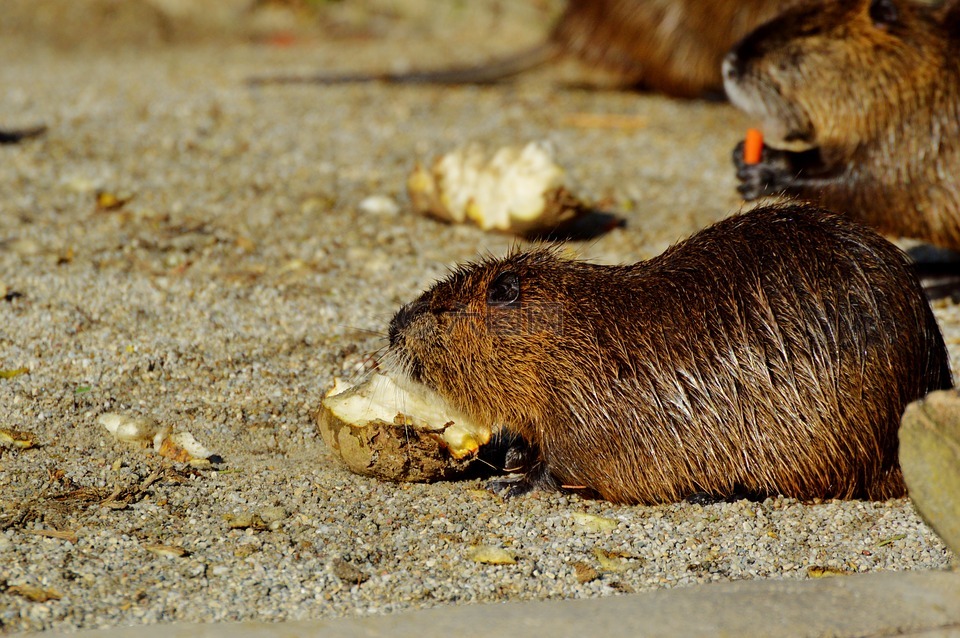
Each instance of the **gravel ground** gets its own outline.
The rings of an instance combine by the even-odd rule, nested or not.
[[[749,122],[726,104],[672,101],[654,96],[557,88],[548,71],[507,87],[438,89],[377,86],[246,88],[244,77],[277,69],[401,66],[413,60],[464,59],[538,37],[535,23],[511,31],[492,18],[473,30],[425,31],[419,22],[377,38],[311,39],[291,47],[212,42],[143,47],[54,49],[12,36],[1,41],[0,127],[49,124],[47,136],[0,150],[0,370],[29,369],[29,373],[0,381],[0,426],[33,433],[39,446],[24,450],[0,447],[0,631],[63,630],[173,621],[278,620],[381,613],[453,603],[597,596],[731,579],[813,577],[825,573],[945,568],[951,555],[905,501],[804,504],[788,499],[706,506],[623,507],[568,495],[539,493],[504,502],[473,481],[400,486],[351,475],[340,467],[315,433],[311,414],[335,377],[356,378],[385,340],[385,326],[394,310],[456,264],[485,252],[502,255],[516,239],[433,222],[411,214],[403,185],[413,163],[477,138],[494,145],[548,139],[583,199],[603,202],[626,218],[627,227],[570,248],[585,257],[611,263],[652,257],[673,242],[740,208],[728,155]],[[225,460],[218,471],[167,462],[150,451],[112,441],[95,419],[105,411],[147,415],[192,433]],[[956,364],[960,352],[960,311],[948,301],[934,305]],[[635,127],[589,128],[569,122],[572,113],[635,115]],[[475,545],[508,550],[516,564],[492,565],[471,560]],[[260,513],[267,529],[231,528],[229,514]],[[98,190],[130,200],[112,211],[96,207]],[[398,208],[360,205],[372,195],[392,198]]]

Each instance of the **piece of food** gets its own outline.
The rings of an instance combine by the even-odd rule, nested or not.
[[[103,413],[98,418],[98,422],[119,441],[130,442],[153,442],[155,446],[159,446],[161,441],[170,434],[170,428],[161,426],[154,420],[146,416],[119,414],[121,413]]]
[[[387,375],[375,374],[362,384],[351,386],[338,382],[327,395],[316,415],[318,428],[325,442],[344,462],[350,470],[360,474],[394,481],[428,481],[451,477],[461,472],[474,460],[481,445],[489,441],[491,434],[490,428],[476,423],[450,406],[431,390],[419,384],[399,383]]]
[[[761,130],[754,128],[749,128],[746,133],[744,145],[744,163],[749,164],[756,164],[760,162],[763,148],[763,136]]]
[[[190,432],[182,431],[176,432],[169,426],[162,426],[153,419],[145,416],[134,416],[117,413],[105,413],[98,416],[98,421],[116,440],[133,443],[152,444],[155,453],[178,462],[184,462],[201,468],[221,461],[220,457],[199,443]]]
[[[480,144],[472,143],[437,158],[429,169],[417,164],[407,183],[409,196],[416,211],[452,223],[471,222],[483,229],[525,235],[533,235],[561,230],[588,212],[590,208],[573,195],[564,183],[564,171],[553,159],[548,146],[534,141],[524,146],[510,146],[501,148],[491,155]]]

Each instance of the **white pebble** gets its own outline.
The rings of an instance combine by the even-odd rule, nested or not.
[[[362,212],[371,214],[388,215],[396,215],[399,211],[399,205],[390,197],[383,195],[372,195],[363,199],[358,205],[358,209]]]

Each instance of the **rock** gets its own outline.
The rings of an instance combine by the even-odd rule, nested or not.
[[[916,508],[924,519],[954,552],[960,554],[960,394],[953,390],[933,392],[923,399],[909,404],[901,421],[899,456],[909,494]]]

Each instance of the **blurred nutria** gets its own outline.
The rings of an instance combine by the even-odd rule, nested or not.
[[[497,82],[565,56],[579,60],[587,65],[589,80],[610,87],[638,87],[680,97],[697,97],[711,94],[722,95],[721,61],[735,41],[798,0],[570,0],[544,43],[517,54],[481,65],[441,70],[403,73],[285,76],[254,78],[252,83],[305,82],[326,84],[377,80],[398,83],[477,84]]]
[[[741,192],[747,200],[782,192],[851,215],[887,234],[917,238],[952,250],[960,247],[960,1],[935,9],[904,0],[821,0],[793,9],[761,27],[741,41],[725,59],[723,69],[727,94],[735,105],[759,119],[774,148],[766,148],[759,164],[745,165],[740,146],[734,152]]]
[[[665,503],[704,493],[718,497],[742,493],[758,496],[778,494],[799,498],[886,498],[902,496],[905,490],[897,460],[897,427],[906,403],[952,384],[947,354],[938,326],[903,253],[873,231],[845,218],[811,206],[764,207],[721,221],[647,261],[620,267],[561,259],[554,250],[540,249],[463,267],[397,312],[389,327],[390,355],[386,362],[395,372],[430,386],[466,414],[524,438],[540,461],[505,491],[516,494],[537,486],[568,485],[585,487],[614,502]]]

